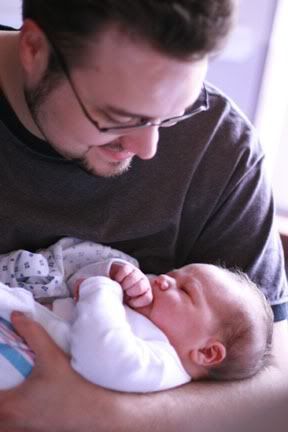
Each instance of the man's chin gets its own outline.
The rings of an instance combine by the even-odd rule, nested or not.
[[[92,163],[86,159],[78,161],[80,166],[87,172],[90,174],[97,176],[109,178],[112,177],[116,177],[121,175],[128,171],[131,165],[132,158],[126,160],[117,162],[100,162],[96,161],[96,163]]]

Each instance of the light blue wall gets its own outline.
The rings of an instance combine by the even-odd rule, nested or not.
[[[249,118],[253,121],[255,117],[256,109],[266,55],[269,44],[269,39],[277,4],[277,0],[239,0],[239,18],[238,23],[226,48],[220,57],[211,62],[208,74],[208,79],[223,90],[236,101]]]
[[[21,1],[19,0],[0,0],[0,22],[1,24],[10,25],[14,27],[20,27],[21,23]]]

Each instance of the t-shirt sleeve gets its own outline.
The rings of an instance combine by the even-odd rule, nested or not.
[[[191,183],[191,187],[185,203],[181,237],[186,237],[186,245],[189,244],[189,223],[198,224],[198,237],[192,240],[185,259],[186,262],[205,262],[223,265],[229,268],[238,268],[247,273],[250,277],[261,289],[270,303],[274,312],[275,322],[287,318],[287,279],[285,273],[283,251],[278,231],[275,222],[275,213],[273,197],[265,171],[265,159],[255,131],[231,106],[225,119],[215,132],[213,139],[214,150],[208,149],[202,160],[198,171],[204,169],[209,175],[209,180],[202,176],[198,184],[197,199],[195,189],[195,181]],[[202,215],[201,219],[193,217],[196,213],[193,209],[197,205],[202,209],[197,213]],[[218,146],[218,154],[214,149]]]

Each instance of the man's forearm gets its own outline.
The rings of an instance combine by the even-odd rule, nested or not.
[[[86,432],[152,432],[174,432],[178,431],[207,432],[221,430],[221,425],[234,419],[240,418],[259,408],[269,398],[276,398],[283,381],[279,379],[280,374],[272,368],[251,379],[235,383],[195,382],[174,390],[151,394],[141,395],[113,392],[100,388],[82,380],[80,376],[75,373],[69,377],[68,381],[56,373],[50,383],[35,376],[31,380],[29,386],[22,386],[20,394],[17,389],[10,392],[0,399],[0,430],[18,432],[78,432],[82,430]],[[59,363],[55,360],[54,367]]]
[[[266,369],[253,378],[236,382],[195,382],[171,391],[148,395],[115,395],[114,399],[115,431],[123,432],[147,432],[152,430],[156,432],[193,431],[192,432],[217,430],[217,425],[221,431],[222,424],[238,419],[260,409],[270,401],[276,400],[288,384],[288,338],[287,323],[283,322],[275,325],[275,333],[274,348],[275,360],[271,367]],[[110,431],[114,431],[110,426]]]
[[[201,432],[221,430],[221,424],[239,418],[261,407],[263,403],[277,398],[284,385],[288,382],[287,325],[283,323],[276,327],[275,338],[276,363],[251,379],[237,382],[195,382],[171,391],[142,395],[113,392],[93,385],[84,380],[72,370],[66,357],[53,343],[41,328],[25,320],[16,329],[25,336],[29,345],[33,346],[40,363],[36,365],[30,378],[20,388],[0,395],[0,430],[18,432],[76,432],[82,430],[86,432],[152,432],[167,432],[184,431]]]

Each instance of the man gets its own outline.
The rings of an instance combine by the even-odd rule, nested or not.
[[[190,262],[224,263],[229,267],[238,266],[259,284],[273,305],[275,319],[274,346],[275,360],[271,367],[250,380],[234,383],[193,383],[172,391],[143,396],[111,392],[86,382],[70,368],[68,359],[51,341],[44,331],[29,319],[18,314],[13,315],[13,325],[36,353],[36,367],[23,385],[0,395],[0,431],[58,432],[89,431],[151,431],[199,430],[214,427],[217,420],[260,402],[260,395],[268,391],[277,393],[288,373],[286,310],[287,291],[281,247],[273,225],[273,204],[262,168],[263,155],[252,129],[230,101],[210,86],[203,86],[208,56],[218,50],[231,25],[232,7],[230,0],[163,1],[159,0],[82,0],[66,1],[23,0],[24,24],[20,32],[6,31],[0,35],[1,139],[1,253],[21,248],[34,250],[48,245],[64,236],[81,237],[110,245],[137,257],[144,272],[162,273]]]

